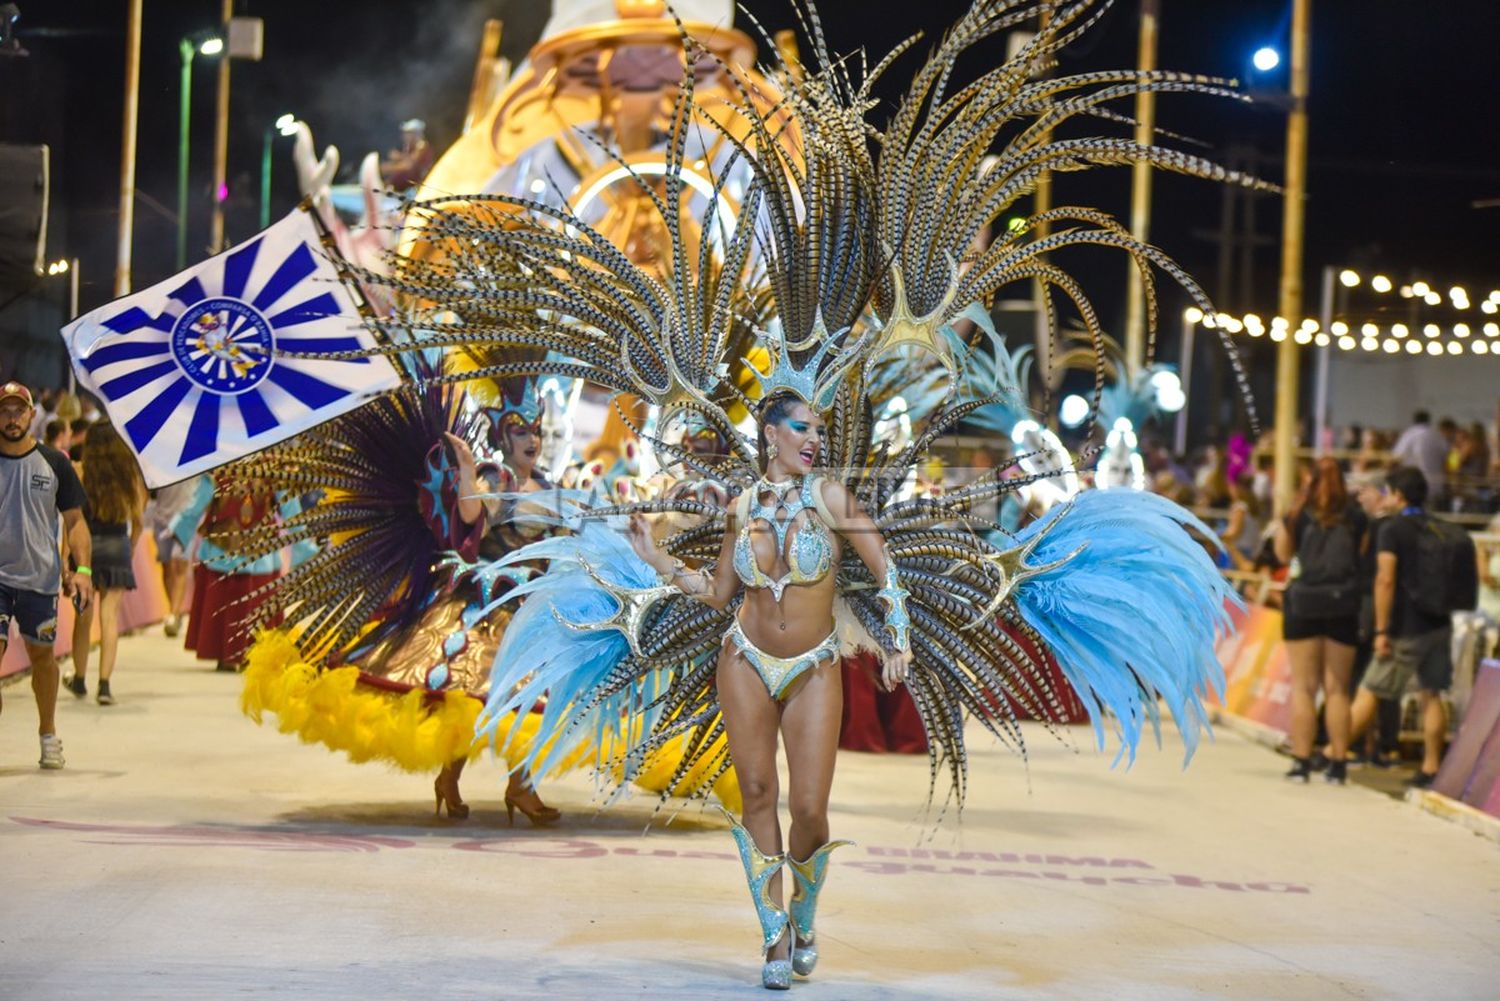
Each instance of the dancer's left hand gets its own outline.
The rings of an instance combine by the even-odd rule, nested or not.
[[[881,688],[887,692],[892,692],[900,685],[905,682],[909,673],[912,654],[908,651],[893,653],[888,651],[883,654],[883,662],[881,676]]]

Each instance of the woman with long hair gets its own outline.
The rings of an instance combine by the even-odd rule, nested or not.
[[[734,832],[761,911],[766,961],[762,977],[767,987],[787,985],[793,972],[808,975],[818,960],[811,921],[828,853],[842,842],[829,842],[828,808],[842,717],[840,646],[834,625],[836,574],[843,544],[851,545],[877,581],[884,581],[893,613],[903,607],[904,594],[896,583],[879,531],[842,484],[812,475],[822,447],[823,420],[796,395],[771,396],[762,406],[759,433],[762,476],[733,506],[714,571],[689,571],[658,547],[642,514],[633,516],[629,541],[639,557],[686,592],[717,609],[728,607],[744,585],[744,598],[719,651],[716,688],[743,799],[743,822]],[[903,629],[896,629],[884,658],[879,684],[888,692],[904,681],[910,660]],[[791,825],[784,842],[777,810],[779,793],[776,758],[778,731],[786,747]],[[788,912],[783,910],[782,861],[792,868],[797,885]]]
[[[1293,675],[1291,737],[1294,762],[1286,777],[1307,783],[1312,769],[1311,756],[1317,728],[1315,700],[1321,686],[1330,750],[1327,780],[1341,784],[1345,781],[1350,724],[1350,681],[1358,645],[1360,594],[1359,554],[1364,543],[1369,521],[1359,506],[1351,501],[1340,466],[1332,458],[1323,457],[1313,465],[1311,477],[1293,508],[1277,527],[1274,542],[1277,558],[1291,565],[1284,602],[1284,638]]]
[[[1265,520],[1262,515],[1260,501],[1255,495],[1252,478],[1248,472],[1242,472],[1228,484],[1229,514],[1219,538],[1226,548],[1233,567],[1238,570],[1247,571],[1253,568],[1255,557],[1261,545]]]
[[[98,600],[77,613],[74,624],[72,651],[74,670],[66,685],[79,699],[87,694],[86,679],[93,620],[97,613],[100,637],[99,680],[96,696],[99,705],[114,704],[110,681],[116,662],[119,633],[119,606],[124,592],[135,588],[132,553],[143,529],[143,512],[146,501],[146,488],[133,454],[110,422],[102,421],[89,426],[83,445],[82,479],[86,498],[84,512],[92,539],[92,578]]]

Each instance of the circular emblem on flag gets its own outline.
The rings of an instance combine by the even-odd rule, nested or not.
[[[174,325],[170,340],[173,359],[191,382],[212,393],[228,396],[243,393],[259,384],[269,374],[274,362],[274,336],[270,323],[252,306],[238,299],[215,297],[202,300],[184,311]]]

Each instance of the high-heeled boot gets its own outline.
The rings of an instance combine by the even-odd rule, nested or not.
[[[804,862],[788,856],[787,865],[793,876],[795,884],[788,910],[794,928],[794,936],[791,960],[794,973],[803,976],[810,976],[818,961],[814,922],[817,900],[826,879],[828,858],[833,849],[854,844],[846,839],[830,842],[818,848]]]
[[[762,956],[768,958],[770,950],[787,934],[790,927],[790,919],[786,911],[768,898],[768,885],[773,876],[787,863],[785,852],[767,857],[758,847],[749,832],[727,811],[723,811],[730,822],[751,895],[763,933]],[[789,960],[773,960],[765,958],[762,973],[762,984],[766,989],[785,990],[790,988],[793,967]]]

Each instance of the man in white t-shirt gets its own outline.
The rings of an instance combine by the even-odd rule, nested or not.
[[[1440,498],[1446,491],[1447,470],[1446,465],[1450,445],[1446,437],[1432,425],[1430,414],[1425,410],[1419,410],[1413,416],[1412,425],[1401,434],[1391,453],[1399,464],[1420,469],[1428,483],[1428,497],[1435,499]]]

